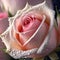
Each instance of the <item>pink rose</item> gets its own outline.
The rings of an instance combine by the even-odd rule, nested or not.
[[[54,25],[54,11],[47,7],[45,0],[44,2],[35,6],[31,6],[27,4],[25,8],[22,10],[18,11],[16,15],[13,17],[9,19],[9,26],[7,30],[3,33],[0,35],[4,43],[7,48],[7,51],[10,51],[8,52],[7,53],[16,59],[18,58],[25,57],[40,57],[45,56],[55,49],[57,46],[58,41],[57,43],[57,38],[58,34],[57,36],[57,31]]]

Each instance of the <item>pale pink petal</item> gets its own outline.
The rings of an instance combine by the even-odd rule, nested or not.
[[[57,32],[56,28],[53,28],[52,32],[51,30],[51,36],[50,34],[49,40],[47,44],[47,46],[45,46],[43,50],[41,50],[43,51],[39,53],[43,55],[41,56],[43,56],[47,55],[57,47],[57,38],[58,40]],[[46,54],[46,52],[47,52],[47,53]]]
[[[26,27],[23,27],[23,30],[24,32],[23,32],[20,34],[20,37],[22,38],[23,41],[22,42],[25,43],[33,34],[36,30],[40,24],[40,21],[37,20],[33,22],[30,23],[29,26]],[[28,30],[26,31],[26,30]],[[22,38],[22,37],[24,37]],[[23,38],[25,38],[23,39]]]
[[[28,41],[30,42],[24,44],[24,46],[28,48],[29,49],[35,48],[40,46],[44,39],[47,34],[48,30],[48,26],[45,22],[40,29],[39,29],[37,33],[31,40],[32,41]],[[30,47],[29,48],[29,46],[30,46]]]
[[[50,38],[47,44],[43,49],[42,51],[37,54],[33,54],[27,57],[42,57],[47,55],[53,51],[57,46],[57,32],[56,28],[53,28],[53,30],[51,32]]]

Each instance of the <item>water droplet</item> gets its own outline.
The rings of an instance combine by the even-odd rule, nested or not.
[[[17,54],[20,54],[21,52],[22,51],[17,51]]]
[[[13,53],[12,55],[15,56],[17,55]]]

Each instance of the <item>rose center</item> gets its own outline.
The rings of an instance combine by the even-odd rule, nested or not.
[[[24,21],[23,25],[25,26],[29,24],[30,23],[30,19],[28,18]]]

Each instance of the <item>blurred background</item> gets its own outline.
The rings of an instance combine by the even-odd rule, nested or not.
[[[5,12],[6,11],[6,12],[9,12],[11,15],[15,15],[16,14],[17,10],[22,9],[25,7],[26,3],[28,2],[30,5],[36,5],[36,4],[42,3],[44,0],[0,0],[0,14],[1,12]],[[60,13],[60,0],[46,0],[47,1],[47,4],[51,8],[55,10],[55,19],[57,15],[56,7],[59,13]],[[5,47],[1,39],[0,39],[0,60],[16,60],[9,56],[8,54],[6,54],[2,49],[5,49]],[[0,19],[0,31],[1,31],[1,27],[4,32],[8,26],[8,21],[7,20],[8,20],[8,16],[3,23],[2,20]],[[49,56],[46,56],[44,59],[46,60],[49,60],[50,59]],[[55,53],[58,55],[58,57],[60,57],[60,53],[58,52]],[[29,59],[27,58],[27,59],[25,59],[25,60],[32,60],[32,59]],[[5,23],[5,25],[1,25]],[[21,59],[21,60],[24,60],[24,59]],[[4,30],[3,28],[5,28]],[[6,23],[5,22],[6,22]]]

